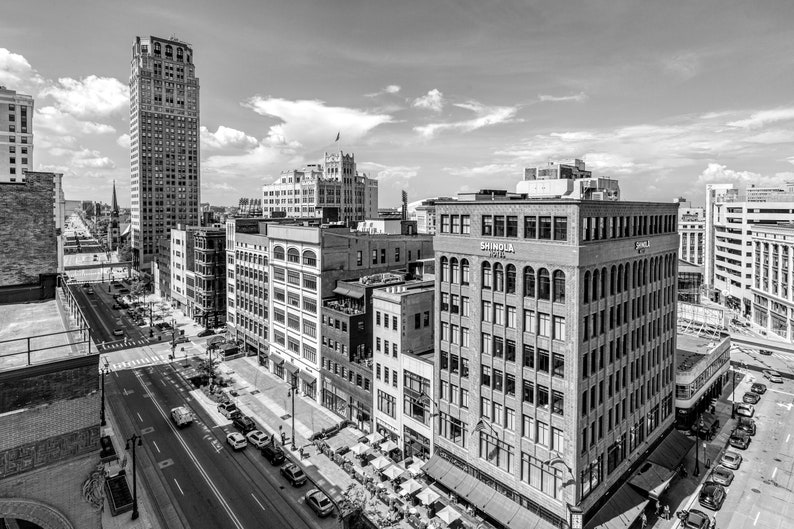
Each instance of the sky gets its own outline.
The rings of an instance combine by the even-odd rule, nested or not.
[[[381,207],[397,206],[403,189],[411,200],[488,188],[514,189],[526,166],[580,157],[595,174],[619,178],[623,200],[668,201],[680,196],[702,206],[706,183],[777,184],[794,178],[794,1],[712,0],[655,2],[639,0],[542,1],[484,0],[199,0],[166,2],[102,0],[4,0],[0,28],[0,84],[35,97],[33,169],[63,172],[66,199],[110,201],[112,181],[116,181],[121,206],[129,206],[129,76],[134,36],[174,36],[191,44],[201,86],[201,200],[216,205],[236,205],[240,197],[255,197],[282,172],[317,162],[327,150],[354,152],[359,170],[379,180]]]

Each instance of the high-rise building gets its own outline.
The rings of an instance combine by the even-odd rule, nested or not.
[[[0,182],[21,182],[25,180],[24,172],[33,167],[33,113],[34,101],[31,96],[18,93],[0,85]]]
[[[678,218],[678,229],[680,236],[679,258],[683,260],[695,265],[703,266],[705,259],[705,231],[706,225],[705,208],[701,207],[691,207],[684,198],[674,199],[674,203],[679,203]]]
[[[345,154],[341,152],[326,153],[321,163],[308,165],[299,170],[284,171],[274,183],[263,185],[263,211],[266,216],[273,217],[281,216],[338,220],[348,224],[360,220],[377,218],[378,190],[378,181],[357,172],[354,154]]]
[[[436,322],[435,394],[438,398],[434,454],[423,469],[446,488],[457,491],[459,498],[478,507],[495,527],[584,527],[597,514],[609,517],[607,499],[635,495],[625,477],[637,467],[639,457],[661,440],[674,421],[676,332],[677,204],[561,199],[529,199],[522,195],[487,193],[436,205],[440,229],[434,240],[436,264],[436,299],[440,301]],[[468,315],[460,308],[466,299]]]
[[[137,37],[133,46],[130,82],[131,242],[135,267],[148,270],[158,247],[158,239],[169,237],[170,230],[180,224],[191,226],[199,225],[200,180],[199,163],[200,134],[199,81],[196,76],[191,45],[173,38],[168,39],[153,37]]]

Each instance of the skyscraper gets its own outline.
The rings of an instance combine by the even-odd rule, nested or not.
[[[195,77],[192,46],[174,38],[136,37],[133,49],[130,84],[131,226],[131,244],[136,268],[149,270],[159,239],[169,237],[170,229],[180,224],[190,226],[199,224],[200,183],[199,166],[199,80]]]
[[[20,94],[3,86],[0,86],[0,182],[21,182],[25,181],[24,172],[32,167],[33,141],[33,108],[34,104],[32,96]]]

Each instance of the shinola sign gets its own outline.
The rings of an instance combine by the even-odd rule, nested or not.
[[[515,253],[514,247],[512,243],[504,243],[484,242],[484,241],[480,243],[480,247],[481,251],[488,252],[491,257],[504,257],[508,253]]]

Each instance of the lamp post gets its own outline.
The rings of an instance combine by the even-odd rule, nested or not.
[[[187,368],[188,366],[188,361],[187,352],[185,351],[185,347],[181,347],[181,352],[184,353],[184,365],[183,367]]]
[[[292,424],[291,443],[291,448],[294,452],[296,450],[295,437],[296,437],[295,426],[295,395],[298,391],[298,387],[293,379],[290,383],[290,387],[288,391],[288,397],[291,397],[291,404],[292,408],[291,419]]]
[[[101,426],[106,426],[105,400],[105,375],[109,372],[109,368],[107,364],[107,360],[105,360],[105,365],[100,369],[101,377],[101,413],[100,417],[101,421]]]
[[[137,493],[136,468],[136,455],[135,446],[142,446],[142,438],[138,435],[134,433],[128,440],[127,438],[125,449],[128,450],[132,449],[133,491],[133,506],[131,519],[136,520],[139,516],[138,510]]]
[[[731,365],[732,380],[732,384],[731,407],[732,405],[731,412],[731,419],[735,419],[735,386],[736,372]]]
[[[699,457],[699,453],[700,433],[701,429],[704,425],[700,414],[698,414],[697,426],[696,433],[696,458],[695,465],[693,473],[694,476],[699,476],[700,472]]]

